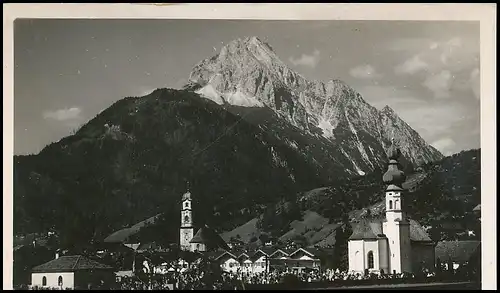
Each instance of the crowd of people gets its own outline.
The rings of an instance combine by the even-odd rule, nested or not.
[[[424,271],[417,273],[386,274],[382,273],[371,273],[365,274],[329,269],[323,271],[317,270],[310,270],[298,272],[293,272],[285,270],[273,270],[267,273],[263,272],[254,274],[237,272],[238,273],[230,273],[222,271],[215,272],[212,270],[193,268],[181,274],[171,274],[160,276],[146,280],[139,280],[139,277],[131,277],[121,282],[120,289],[125,290],[143,289],[148,290],[169,289],[192,290],[234,290],[254,288],[260,285],[275,285],[282,284],[286,285],[314,283],[338,283],[338,285],[349,284],[354,284],[360,282],[390,282],[423,280],[432,281],[441,275],[434,272]],[[451,272],[451,274],[457,274],[457,272]]]

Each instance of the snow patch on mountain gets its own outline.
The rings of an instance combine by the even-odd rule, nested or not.
[[[207,99],[209,99],[220,105],[224,105],[224,100],[221,96],[219,92],[211,85],[213,84],[207,84],[207,85],[196,91],[195,92],[201,96]]]
[[[347,111],[345,111],[345,116],[350,129],[356,138],[356,146],[361,155],[365,162],[366,162],[372,166],[373,167],[374,167],[373,164],[370,159],[366,152],[365,148],[364,148],[363,144],[359,138],[359,137],[355,128],[349,119]]]
[[[319,121],[318,126],[321,130],[322,128],[323,134],[323,136],[326,138],[333,138],[334,135],[333,134],[334,126],[327,120],[323,118]]]
[[[262,107],[265,105],[254,97],[250,97],[246,95],[239,90],[235,91],[237,92],[228,93],[224,95],[227,103],[231,104],[231,105],[247,107]]]

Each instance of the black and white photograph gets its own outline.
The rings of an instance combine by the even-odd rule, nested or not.
[[[95,4],[95,16],[86,13],[86,4],[52,4],[63,12],[50,11],[50,4],[21,4],[27,16],[11,17],[11,43],[9,65],[11,106],[10,121],[12,153],[6,154],[4,132],[4,169],[12,174],[4,178],[4,213],[10,212],[10,242],[6,242],[4,215],[4,264],[12,271],[6,286],[18,290],[249,290],[419,289],[452,290],[496,288],[496,279],[485,282],[486,266],[496,272],[496,206],[495,103],[493,38],[497,28],[491,16],[486,23],[476,15],[495,15],[493,4],[453,4],[467,13],[446,14],[439,4],[398,6],[400,19],[387,18],[395,13],[375,12],[393,4],[372,4],[373,10],[357,4],[358,17],[345,17],[351,4],[313,4],[273,4],[268,8],[286,16],[273,18],[258,4],[216,4],[195,14],[196,5]],[[167,14],[183,6],[190,16]],[[432,5],[445,16],[440,20],[430,13]],[[44,16],[34,17],[36,9],[48,9]],[[10,260],[5,259],[5,249],[10,249]],[[6,180],[10,182],[10,194],[6,194]]]

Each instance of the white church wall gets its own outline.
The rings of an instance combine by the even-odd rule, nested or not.
[[[354,271],[355,272],[363,272],[365,267],[364,260],[365,260],[364,255],[364,245],[363,240],[350,240],[348,243],[348,250],[349,270],[350,272]]]
[[[389,273],[395,273],[393,272],[400,273],[401,269],[400,248],[401,250],[400,241],[399,228],[396,222],[392,222],[388,221],[383,223],[383,228],[384,232],[388,239],[389,269]]]
[[[389,267],[389,253],[388,240],[384,238],[385,239],[380,239],[378,240],[379,254],[379,271],[382,271],[386,274],[390,272]]]

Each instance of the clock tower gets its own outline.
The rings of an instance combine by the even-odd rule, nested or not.
[[[189,191],[182,196],[181,207],[181,214],[180,237],[180,248],[183,250],[191,250],[191,246],[190,242],[192,239],[194,230],[192,220],[192,207],[191,202],[192,204],[191,195]]]

